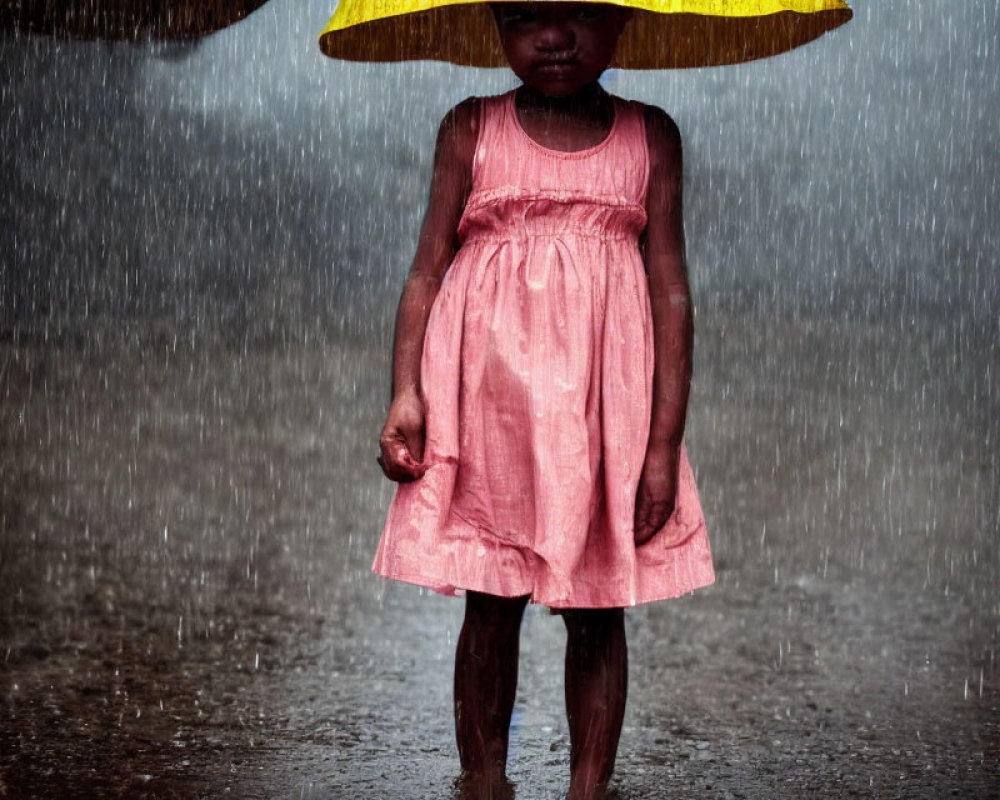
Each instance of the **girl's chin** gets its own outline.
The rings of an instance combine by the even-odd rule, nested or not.
[[[523,81],[525,85],[532,90],[549,97],[562,98],[571,96],[592,87],[595,81],[588,81],[582,82],[577,79],[565,79],[557,75],[546,75]]]

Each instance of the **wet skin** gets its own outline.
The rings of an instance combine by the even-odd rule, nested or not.
[[[614,118],[613,101],[596,82],[612,59],[617,39],[629,16],[626,10],[613,6],[584,3],[499,3],[492,6],[502,46],[509,64],[523,84],[517,91],[516,100],[519,122],[531,138],[547,148],[565,151],[579,151],[599,144],[609,134]]]
[[[464,621],[457,646],[455,672],[455,715],[458,747],[463,773],[458,785],[460,800],[508,800],[514,796],[505,774],[510,724],[516,694],[521,620],[529,597],[504,598],[468,591]],[[604,796],[613,771],[627,697],[627,653],[623,609],[565,609],[559,612],[568,630],[565,658],[565,700],[571,740],[571,783],[566,800],[595,800]]]
[[[596,82],[610,62],[629,12],[609,5],[562,3],[496,3],[493,8],[503,49],[515,74],[524,82],[514,97],[518,118],[526,134],[544,147],[577,152],[597,145],[609,135],[614,121],[614,101]],[[680,203],[680,138],[670,118],[657,109],[648,109],[646,123],[651,167],[646,209],[650,220],[642,244],[649,282],[657,363],[650,439],[636,499],[635,543],[642,546],[666,521],[673,509],[678,455],[690,374],[690,331]],[[459,105],[446,116],[439,131],[430,199],[411,272],[398,311],[394,345],[393,398],[380,441],[380,463],[388,478],[402,482],[420,479],[424,473],[424,410],[420,389],[420,363],[428,315],[456,248],[456,231],[470,188],[479,121],[478,104],[472,99]],[[510,718],[516,691],[520,624],[527,597],[502,598],[469,591],[456,656],[455,685],[456,732],[463,775],[459,788],[462,800],[493,800],[510,796],[505,774]],[[604,795],[613,770],[627,694],[627,653],[622,609],[569,609],[561,612],[567,628],[566,702],[571,742],[571,778],[567,800],[593,800]]]
[[[551,98],[566,98],[595,83],[610,63],[620,34],[628,18],[628,12],[618,7],[588,3],[497,3],[492,5],[503,50],[511,68],[528,89]]]
[[[507,62],[523,83],[514,98],[520,124],[527,134],[539,144],[555,150],[577,151],[598,145],[609,134],[614,118],[613,101],[596,82],[610,62],[628,13],[615,7],[580,3],[508,3],[492,5]],[[477,800],[511,797],[505,775],[510,719],[516,693],[520,623],[528,598],[498,598],[469,591],[466,602],[466,614],[456,653],[455,690],[456,731],[463,774],[461,797]],[[603,797],[613,770],[627,696],[627,654],[622,609],[574,609],[561,612],[567,628],[565,672],[566,705],[571,737],[571,781],[568,800]]]

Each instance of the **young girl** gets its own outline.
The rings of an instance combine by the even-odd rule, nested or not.
[[[445,116],[438,135],[430,200],[396,322],[392,401],[380,441],[382,469],[399,484],[373,567],[378,574],[466,597],[466,611],[455,660],[455,712],[459,752],[467,794],[476,797],[501,796],[518,667],[518,641],[522,614],[528,600],[558,609],[567,627],[566,700],[571,740],[571,799],[597,797],[611,778],[625,705],[627,668],[623,607],[687,593],[714,580],[704,521],[682,442],[691,371],[692,319],[685,265],[681,200],[681,139],[674,123],[662,110],[609,96],[599,84],[630,12],[617,6],[566,2],[493,5],[504,54],[522,86],[504,96],[465,100]]]

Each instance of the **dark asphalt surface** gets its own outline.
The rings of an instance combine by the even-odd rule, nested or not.
[[[128,328],[92,325],[75,338],[0,344],[0,797],[447,798],[456,769],[450,709],[451,662],[462,602],[381,581],[366,572],[389,493],[372,457],[384,401],[386,357],[374,347],[327,336],[306,344],[225,346],[145,324]],[[625,799],[809,797],[988,798],[1000,796],[1000,695],[997,688],[998,597],[996,372],[984,368],[998,347],[989,332],[908,331],[895,322],[865,327],[822,319],[767,321],[755,313],[702,308],[689,438],[719,566],[718,584],[687,598],[629,611],[631,691],[615,784]],[[560,798],[568,774],[568,740],[562,705],[562,621],[534,607],[526,618],[510,773],[521,799]]]

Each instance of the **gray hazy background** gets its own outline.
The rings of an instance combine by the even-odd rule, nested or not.
[[[374,579],[367,571],[391,490],[373,462],[387,392],[392,317],[421,218],[437,121],[458,100],[512,87],[508,73],[435,65],[350,65],[323,58],[315,41],[333,8],[326,0],[273,0],[242,22],[194,44],[104,44],[4,35],[0,49],[0,796],[442,797],[455,771],[448,692],[461,603]],[[764,62],[704,71],[607,74],[608,90],[665,107],[685,135],[687,248],[696,313],[696,365],[687,436],[718,565],[718,584],[689,598],[629,611],[632,682],[618,772],[622,800],[670,797],[997,797],[1000,732],[997,650],[1000,639],[1000,272],[1000,68],[1000,15],[994,2],[856,2],[854,21],[802,49]],[[560,621],[533,608],[527,619],[511,766],[522,800],[555,797],[565,788],[567,741],[561,701]]]
[[[463,69],[433,64],[368,66],[338,63],[320,56],[315,40],[330,11],[329,2],[273,2],[241,23],[192,45],[106,45],[8,37],[3,40],[3,275],[0,320],[6,332],[75,329],[93,319],[161,316],[188,329],[222,325],[234,335],[301,331],[312,324],[381,330],[394,303],[420,218],[436,124],[446,109],[466,96],[504,90],[513,84],[507,72]],[[990,3],[859,2],[853,22],[812,45],[769,61],[712,70],[611,74],[605,83],[613,91],[663,106],[678,120],[687,146],[687,219],[692,278],[699,306],[734,301],[775,314],[801,310],[882,320],[898,335],[925,319],[960,330],[995,323],[998,198],[998,11]]]

